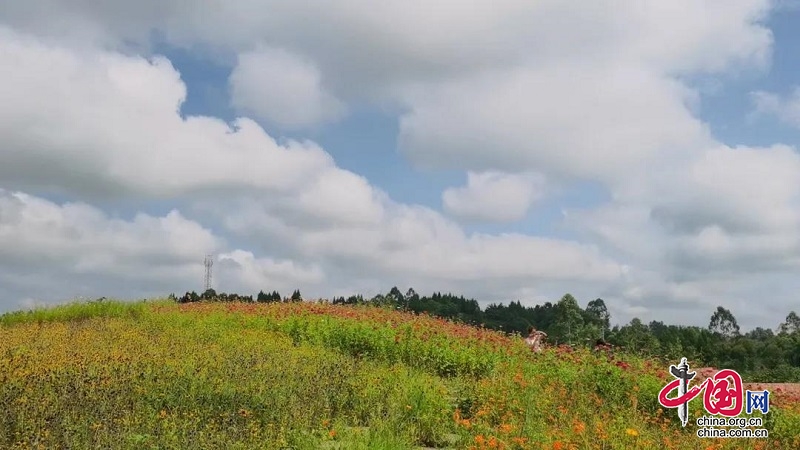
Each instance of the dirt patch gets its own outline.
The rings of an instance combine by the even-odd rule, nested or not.
[[[743,388],[749,390],[768,390],[770,394],[770,398],[778,398],[784,401],[800,402],[800,383],[749,383],[745,382]],[[720,370],[712,367],[706,367],[693,370],[697,373],[693,382],[701,383],[706,379],[714,376]]]
[[[800,396],[800,383],[745,383],[745,388],[752,390],[768,390],[771,394],[775,394],[779,395],[783,394],[788,395]]]

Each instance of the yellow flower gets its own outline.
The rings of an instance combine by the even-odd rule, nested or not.
[[[630,428],[629,428],[625,430],[626,434],[627,434],[634,437],[638,436],[638,431],[634,429]]]

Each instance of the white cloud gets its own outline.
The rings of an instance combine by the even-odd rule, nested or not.
[[[693,117],[685,104],[692,96],[691,91],[673,80],[635,67],[600,67],[579,64],[484,74],[430,86],[410,94],[411,111],[401,118],[400,145],[405,154],[420,165],[475,170],[493,169],[507,171],[534,169],[558,176],[576,177],[611,182],[638,167],[658,161],[665,153],[682,153],[709,140],[705,126]]]
[[[762,297],[768,286],[793,284],[792,279],[800,265],[800,158],[795,149],[779,145],[767,148],[731,147],[720,145],[698,151],[684,166],[647,174],[644,178],[633,177],[620,184],[613,202],[596,208],[568,211],[566,219],[569,226],[584,233],[584,237],[598,243],[604,254],[636,262],[636,269],[609,290],[612,295],[639,307],[647,308],[643,318],[678,317],[681,310],[684,315],[698,314],[702,317],[717,305],[736,306],[743,317],[739,319],[751,324],[764,319],[766,310],[755,312],[746,306]],[[769,296],[769,310],[790,309],[790,301]]]
[[[755,106],[754,115],[774,115],[783,122],[794,127],[800,127],[800,87],[795,87],[792,93],[783,98],[777,94],[763,91],[756,91],[750,94]]]
[[[449,188],[443,192],[442,197],[444,209],[448,213],[459,217],[473,220],[497,222],[511,222],[523,218],[532,204],[543,196],[545,179],[537,174],[506,174],[498,172],[488,172],[480,173],[468,172],[467,177],[467,185],[459,188]]]
[[[141,213],[129,220],[113,218],[94,207],[83,203],[69,203],[59,204],[23,193],[0,190],[0,270],[6,273],[0,288],[0,299],[16,299],[25,307],[66,300],[76,295],[117,297],[119,287],[134,282],[138,285],[125,288],[125,295],[164,295],[170,291],[180,293],[186,289],[200,290],[204,270],[202,257],[206,254],[217,254],[218,264],[214,266],[215,286],[222,290],[251,292],[270,288],[284,291],[324,281],[325,275],[321,267],[304,265],[294,261],[269,258],[257,258],[249,251],[229,248],[225,240],[174,210],[161,218]],[[0,303],[3,309],[13,305]]]
[[[5,55],[4,64],[11,69],[0,72],[0,132],[4,144],[0,150],[4,163],[0,168],[0,179],[25,187],[52,187],[74,193],[99,196],[126,193],[160,197],[172,197],[206,188],[257,188],[273,191],[291,190],[312,174],[334,166],[330,156],[313,143],[291,141],[281,146],[250,119],[239,119],[231,126],[215,118],[199,116],[182,118],[178,110],[186,95],[186,88],[168,60],[158,57],[149,60],[100,51],[73,52],[65,48],[50,46],[0,27],[0,53]]]
[[[132,42],[147,48],[153,29],[159,30],[170,44],[192,48],[208,48],[218,55],[250,51],[256,43],[285,49],[313,60],[335,92],[354,97],[391,91],[394,86],[411,81],[435,81],[487,69],[516,66],[522,62],[545,68],[560,60],[639,62],[660,73],[683,74],[699,71],[716,72],[754,63],[762,67],[769,59],[770,31],[758,24],[770,10],[771,0],[722,0],[700,3],[690,0],[668,2],[627,0],[623,1],[601,0],[577,9],[558,1],[501,0],[488,4],[482,0],[429,2],[390,0],[377,9],[367,0],[346,0],[331,8],[320,2],[285,2],[244,0],[221,2],[200,8],[178,0],[130,2],[109,1],[100,6],[87,1],[68,5],[50,0],[30,0],[9,5],[0,21],[22,30],[50,37],[57,42],[72,41],[121,45]]]
[[[252,114],[271,123],[287,128],[296,128],[320,123],[340,118],[345,112],[345,105],[327,92],[322,85],[320,72],[311,62],[280,49],[260,48],[260,49],[239,54],[238,63],[230,77],[232,104],[240,111]]]
[[[497,236],[477,234],[466,235],[460,227],[437,212],[424,207],[403,205],[387,201],[384,205],[384,218],[381,222],[356,224],[330,223],[326,226],[301,228],[272,210],[268,204],[258,203],[249,207],[217,208],[216,213],[224,217],[228,229],[238,235],[254,237],[266,249],[274,245],[287,246],[286,252],[301,255],[304,260],[324,262],[326,267],[345,272],[352,277],[370,276],[380,279],[438,280],[443,283],[455,281],[505,280],[515,283],[529,283],[545,279],[580,280],[600,283],[618,278],[623,270],[622,266],[598,253],[595,248],[574,242],[515,234],[506,234]],[[489,295],[489,290],[484,288],[481,292]]]
[[[695,75],[718,77],[768,67],[773,36],[763,23],[772,2],[765,0],[646,2],[599,1],[578,9],[557,1],[386,2],[380,10],[363,1],[344,1],[334,9],[311,3],[232,1],[199,8],[175,0],[92,4],[32,0],[10,4],[0,21],[0,54],[4,55],[0,86],[0,186],[98,202],[122,198],[191,204],[229,238],[254,247],[241,251],[223,245],[226,284],[248,288],[264,283],[303,283],[340,293],[379,289],[403,282],[420,289],[448,289],[499,300],[500,294],[542,296],[572,290],[606,296],[619,321],[645,312],[668,315],[695,302],[693,313],[705,314],[711,304],[742,305],[768,288],[778,292],[763,309],[785,315],[794,295],[774,287],[793,285],[785,273],[798,267],[798,163],[795,149],[780,145],[742,149],[718,142],[697,115],[700,98]],[[582,234],[578,242],[523,234],[471,235],[453,221],[426,207],[396,203],[361,176],[337,167],[331,156],[313,142],[278,142],[253,121],[242,117],[230,125],[212,117],[181,117],[179,110],[188,93],[177,72],[165,58],[130,56],[149,49],[154,30],[170,45],[181,46],[230,66],[232,102],[240,110],[279,128],[303,128],[334,120],[365,103],[399,115],[399,149],[417,165],[470,170],[466,186],[450,188],[441,196],[445,208],[452,216],[510,221],[519,218],[543,194],[542,186],[523,182],[531,171],[562,187],[580,179],[598,181],[611,194],[607,204],[580,209],[565,205],[567,223]],[[189,259],[189,246],[168,227],[208,230],[179,214],[145,214],[122,222],[95,208],[82,205],[75,227],[88,223],[100,243],[81,260],[88,287],[108,271],[140,258],[125,242],[141,242],[153,258]],[[31,270],[0,273],[0,286],[14,281],[18,298],[40,298],[33,273],[65,262],[31,250],[23,260]],[[758,91],[754,96],[758,110],[798,126],[796,99]],[[35,229],[56,253],[71,254],[68,237],[81,231],[53,231],[40,224]],[[201,279],[201,259],[186,266],[185,279]],[[76,207],[50,205],[65,215]],[[124,289],[125,274],[112,277]],[[5,249],[23,248],[24,238]]]
[[[0,272],[4,272],[0,290],[0,299],[10,300],[35,297],[53,300],[64,300],[76,295],[97,296],[121,296],[163,293],[165,289],[179,289],[202,279],[202,254],[217,252],[225,243],[199,224],[185,218],[175,210],[162,217],[139,214],[129,220],[113,218],[85,203],[69,203],[59,204],[23,193],[0,190]],[[120,286],[124,286],[121,292],[114,292]]]
[[[240,289],[244,289],[250,292],[257,292],[261,290],[277,290],[281,292],[292,291],[300,286],[307,287],[319,284],[325,280],[325,275],[322,269],[318,266],[305,267],[290,260],[278,261],[272,258],[256,258],[252,252],[241,250],[219,254],[218,258],[222,266],[223,284],[233,285]],[[225,280],[229,275],[230,269],[233,269],[233,280]]]
[[[292,207],[315,219],[342,224],[358,225],[363,224],[374,224],[382,221],[384,213],[382,202],[384,194],[373,188],[366,179],[351,172],[339,169],[334,169],[321,173],[305,187],[296,200],[292,199]]]
[[[62,205],[23,193],[0,191],[0,259],[14,261],[18,264],[39,263],[44,255],[54,263],[64,263],[77,273],[88,272],[121,275],[125,275],[131,262],[153,264],[147,271],[155,272],[171,264],[181,264],[196,260],[198,256],[218,250],[222,243],[207,230],[198,224],[188,220],[175,210],[162,217],[139,214],[129,221],[111,218],[98,209],[82,203],[66,203]]]
[[[767,1],[743,1],[732,3],[673,2],[668,4],[616,3],[612,6],[600,2],[578,12],[564,4],[530,8],[529,14],[539,13],[561,28],[561,32],[545,25],[536,30],[544,34],[529,47],[517,64],[467,72],[463,76],[414,82],[399,92],[408,112],[401,118],[400,150],[420,166],[471,170],[541,171],[550,176],[595,180],[613,185],[627,175],[662,166],[667,160],[684,159],[696,149],[714,144],[706,125],[694,116],[698,100],[698,92],[684,81],[683,75],[720,72],[734,68],[764,68],[769,59],[771,32],[761,24],[769,5]],[[553,51],[539,48],[551,44]]]
[[[795,230],[800,223],[800,213],[797,209],[800,191],[800,158],[795,149],[781,144],[767,148],[758,148],[717,146],[697,153],[695,157],[681,173],[665,174],[654,178],[654,189],[647,193],[639,185],[637,196],[647,195],[657,219],[677,232],[692,231],[710,225],[721,225],[732,231],[751,232],[761,232]]]
[[[285,269],[295,274],[282,283],[322,283],[328,270],[349,272],[350,279],[385,280],[398,276],[411,280],[435,279],[441,282],[495,280],[531,281],[550,278],[601,281],[619,276],[619,266],[589,246],[552,239],[520,235],[467,235],[459,226],[431,209],[395,203],[361,177],[336,167],[328,154],[312,143],[278,144],[253,122],[241,118],[235,131],[216,119],[205,117],[180,118],[177,109],[185,95],[185,88],[169,62],[163,59],[148,60],[103,52],[74,53],[68,49],[48,46],[9,31],[3,44],[13,57],[14,88],[0,91],[7,123],[1,131],[8,144],[0,149],[16,169],[0,171],[0,182],[47,190],[54,185],[74,194],[119,195],[104,190],[110,186],[125,194],[170,200],[189,192],[231,230],[241,235],[260,238],[268,252],[271,246],[283,247],[285,255],[280,260],[222,248],[225,266],[239,271],[230,280],[230,287],[247,288],[274,281]],[[99,210],[83,205],[85,220],[95,226],[73,225],[94,231],[83,246],[99,248],[73,263],[79,272],[104,277],[104,270],[114,270],[117,277],[138,266],[125,257],[134,245],[151,250],[155,259],[179,254],[181,261],[195,258],[210,251],[202,246],[203,239],[178,229],[175,236],[163,237],[173,221],[191,229],[197,225],[174,212],[160,220],[143,214],[130,223],[112,221]],[[53,170],[44,177],[34,170],[41,161],[55,162],[61,157],[61,167],[79,167],[81,171]],[[66,241],[42,228],[37,228],[30,241],[53,239],[52,248],[68,245]],[[120,227],[126,232],[105,237],[104,230]],[[48,77],[37,75],[45,62],[49,65]],[[144,231],[161,223],[161,233]],[[154,98],[144,94],[153,91],[161,94]],[[41,257],[42,253],[17,250]],[[192,270],[200,269],[198,260]]]

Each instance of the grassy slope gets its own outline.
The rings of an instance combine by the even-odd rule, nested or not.
[[[772,404],[767,420],[771,440],[700,440],[694,436],[695,426],[681,428],[673,411],[665,411],[657,404],[657,393],[667,380],[662,365],[627,357],[628,371],[602,356],[587,352],[531,354],[522,342],[488,331],[376,308],[305,304],[174,304],[162,301],[153,303],[92,303],[0,316],[0,448],[282,448],[405,449],[417,446],[464,448],[587,448],[610,449],[656,448],[800,448],[800,413],[796,405]],[[692,413],[700,413],[699,401],[692,403]]]

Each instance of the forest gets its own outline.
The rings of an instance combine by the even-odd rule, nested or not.
[[[368,305],[428,314],[458,322],[524,336],[531,327],[546,332],[549,345],[593,346],[600,342],[608,343],[620,350],[643,356],[674,362],[685,356],[693,367],[706,366],[735,369],[746,379],[756,382],[800,382],[800,318],[795,311],[790,312],[776,330],[757,328],[743,333],[731,311],[721,306],[711,312],[708,327],[666,324],[661,321],[642,322],[638,317],[623,325],[610,326],[611,318],[604,300],[600,298],[589,301],[583,308],[571,294],[565,294],[559,301],[524,307],[520,301],[490,304],[482,309],[478,301],[449,293],[436,292],[428,296],[419,296],[412,287],[404,294],[395,286],[387,293],[368,298],[359,295],[322,300],[337,304]],[[300,291],[296,289],[291,296],[283,297],[276,291],[267,292],[261,291],[254,297],[220,293],[210,289],[202,294],[190,291],[178,299],[173,293],[170,298],[180,303],[201,301],[282,302],[295,302],[304,301]]]

